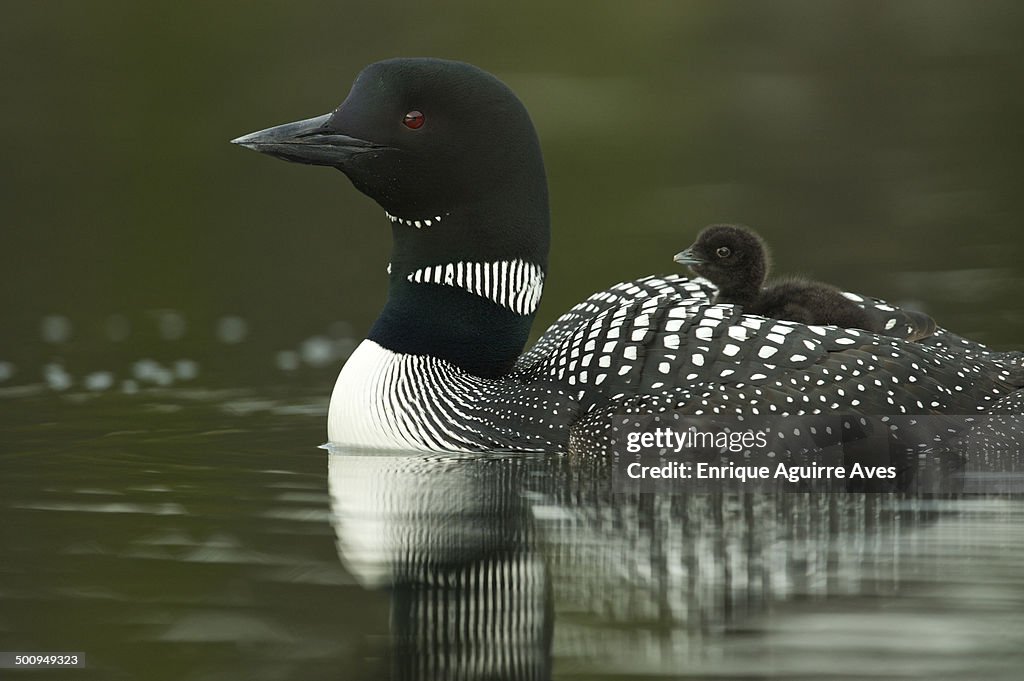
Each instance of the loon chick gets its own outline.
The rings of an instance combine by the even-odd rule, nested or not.
[[[714,299],[716,304],[732,304],[740,306],[744,312],[769,318],[818,325],[830,325],[919,340],[933,334],[938,328],[930,316],[914,311],[902,311],[907,325],[892,335],[887,327],[885,317],[854,302],[837,288],[825,283],[792,277],[765,284],[771,265],[768,249],[761,236],[744,226],[722,224],[705,227],[691,246],[675,255],[675,262],[685,265],[714,285],[718,292]]]
[[[996,353],[940,329],[922,343],[850,329],[767,319],[742,313],[736,306],[714,305],[707,285],[678,276],[646,277],[596,293],[563,315],[522,355],[546,280],[550,228],[547,185],[538,137],[524,105],[502,81],[470,64],[433,59],[393,59],[369,65],[358,76],[344,102],[328,114],[247,134],[234,143],[288,161],[334,167],[381,207],[393,238],[387,302],[365,339],[350,356],[338,376],[328,411],[328,438],[335,444],[397,449],[477,451],[604,452],[613,442],[612,418],[617,414],[727,415],[898,414],[982,413],[1024,385],[1017,356]],[[855,301],[898,325],[902,312],[886,303],[858,297]]]

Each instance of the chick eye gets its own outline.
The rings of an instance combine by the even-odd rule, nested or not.
[[[424,114],[417,110],[413,110],[404,115],[403,124],[410,129],[418,129],[423,126],[425,119]]]
[[[716,251],[716,255],[720,258],[728,258],[731,254],[731,249],[725,246],[720,246]]]

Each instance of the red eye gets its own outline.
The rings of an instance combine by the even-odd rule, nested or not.
[[[405,126],[411,129],[419,129],[425,123],[425,118],[422,112],[415,110],[409,112],[404,116],[403,123]]]

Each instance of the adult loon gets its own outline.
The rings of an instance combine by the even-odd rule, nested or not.
[[[362,192],[380,204],[393,233],[388,299],[376,322],[340,372],[329,404],[328,437],[336,444],[421,450],[604,451],[613,436],[611,417],[616,414],[813,414],[834,411],[856,414],[956,414],[985,412],[1024,385],[1020,356],[997,353],[941,330],[922,343],[850,329],[775,320],[744,314],[736,306],[712,304],[713,288],[679,276],[645,277],[596,293],[564,314],[522,355],[545,281],[549,243],[548,191],[538,138],[525,107],[504,83],[477,67],[453,61],[414,57],[371,63],[358,75],[345,101],[328,114],[248,134],[232,142],[285,160],[337,168]],[[882,302],[854,296],[852,300],[886,315],[890,332],[908,325],[905,313]]]
[[[705,278],[718,289],[714,303],[739,305],[745,313],[775,319],[859,329],[888,335],[885,316],[855,303],[831,285],[800,278],[787,278],[764,285],[771,265],[767,249],[762,237],[743,225],[711,225],[701,231],[694,243],[674,257],[675,262],[689,266],[697,274]],[[904,328],[896,334],[918,340],[932,335],[936,329],[935,321],[921,313],[906,311],[908,318],[916,327],[908,333]]]

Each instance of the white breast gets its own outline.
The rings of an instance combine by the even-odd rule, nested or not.
[[[328,440],[335,444],[375,448],[433,451],[440,450],[471,451],[476,449],[450,420],[457,414],[449,413],[451,407],[469,396],[452,396],[452,385],[439,385],[436,381],[457,370],[434,359],[392,352],[371,340],[364,340],[351,355],[339,374],[331,398],[328,417]]]

